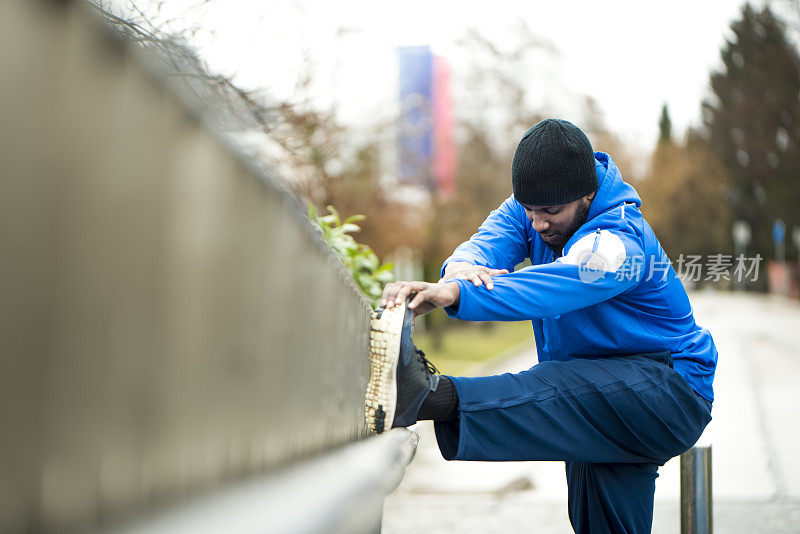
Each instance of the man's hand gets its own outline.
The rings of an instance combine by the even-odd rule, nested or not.
[[[401,304],[409,297],[413,297],[408,307],[414,310],[415,316],[425,314],[438,307],[445,307],[457,305],[459,301],[460,291],[457,283],[432,283],[417,281],[401,281],[387,284],[382,292],[381,305],[388,308]]]
[[[465,279],[471,281],[476,287],[484,284],[488,290],[493,289],[493,283],[490,277],[500,274],[507,274],[509,270],[503,269],[493,269],[483,266],[475,265],[465,262],[452,262],[447,265],[444,276],[439,282],[445,282],[456,279]]]

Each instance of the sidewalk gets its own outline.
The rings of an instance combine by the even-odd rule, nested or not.
[[[800,443],[800,303],[760,296],[702,292],[691,295],[697,321],[713,333],[720,355],[715,384],[716,395],[713,417],[714,530],[722,533],[797,532],[800,524],[800,456],[795,453]],[[440,457],[430,422],[416,425],[420,436],[420,446],[401,486],[385,501],[383,533],[419,531],[429,534],[458,532],[495,533],[571,533],[566,510],[566,489],[563,462],[446,462]],[[664,466],[657,481],[654,533],[679,533],[679,466],[676,458]],[[520,371],[536,363],[535,351],[529,351],[501,363],[490,374]]]

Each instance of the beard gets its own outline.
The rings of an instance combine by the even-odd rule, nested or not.
[[[566,243],[583,224],[587,221],[590,206],[580,202],[567,230],[559,235],[559,239],[557,241],[549,242],[545,241],[545,244],[555,253],[560,254],[562,251]]]

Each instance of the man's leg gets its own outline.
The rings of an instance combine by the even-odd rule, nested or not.
[[[595,463],[663,463],[691,447],[711,418],[708,406],[664,360],[640,355],[591,359],[543,362],[524,372],[485,377],[449,377],[457,391],[459,418],[455,421],[434,423],[441,454],[447,459],[495,461],[559,460]]]
[[[501,461],[506,460],[560,460],[567,461],[570,517],[576,532],[648,532],[652,521],[654,483],[658,466],[692,446],[710,419],[710,408],[668,364],[668,354],[626,356],[541,363],[522,373],[473,378],[433,376],[429,363],[411,341],[410,319],[403,308],[379,313],[373,318],[370,355],[372,370],[366,398],[367,425],[378,433],[391,426],[407,426],[419,419],[434,419],[439,448],[446,459]]]
[[[437,389],[429,393],[422,404],[417,415],[417,420],[431,420],[443,422],[449,421],[456,422],[459,416],[458,407],[459,400],[455,387],[450,379],[446,376],[440,376]]]
[[[710,419],[709,407],[667,363],[666,354],[541,363],[522,373],[476,378],[449,377],[458,394],[459,416],[449,421],[435,421],[437,441],[444,457],[450,459],[480,460],[566,460],[570,520],[577,533],[617,532],[633,533],[650,532],[652,521],[654,492],[658,466],[687,449],[694,443]]]
[[[568,487],[568,509],[570,521],[575,532],[579,534],[646,533],[651,532],[653,515],[653,500],[658,464],[654,463],[628,464],[609,464],[578,462],[566,462],[566,471]]]
[[[425,357],[411,342],[410,322],[400,309],[375,315],[370,342],[372,371],[366,399],[367,426],[378,433],[391,426],[407,426],[419,419],[433,418],[440,452],[447,459],[501,461],[506,460],[560,460],[567,461],[570,517],[576,532],[648,532],[652,521],[653,495],[657,466],[688,449],[695,442],[710,419],[710,408],[668,364],[668,354],[568,360],[564,362],[543,362],[522,373],[473,378],[434,376]]]

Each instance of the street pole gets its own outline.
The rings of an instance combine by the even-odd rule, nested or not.
[[[793,228],[792,235],[793,241],[798,253],[798,259],[800,262],[800,226],[794,226]]]
[[[773,226],[773,239],[775,246],[775,259],[780,267],[783,278],[780,290],[780,293],[785,296],[788,296],[789,288],[789,275],[785,260],[785,242],[786,224],[780,219],[776,219]]]
[[[711,534],[713,530],[712,466],[712,452],[710,434],[710,429],[708,426],[694,447],[680,456],[680,496],[681,534]]]
[[[733,223],[732,233],[735,246],[736,256],[736,261],[739,261],[739,258],[743,258],[746,252],[746,248],[750,241],[751,237],[751,230],[749,225],[746,221],[738,220]],[[746,283],[745,277],[740,273],[739,277],[735,281],[735,289],[738,291],[744,291]]]

